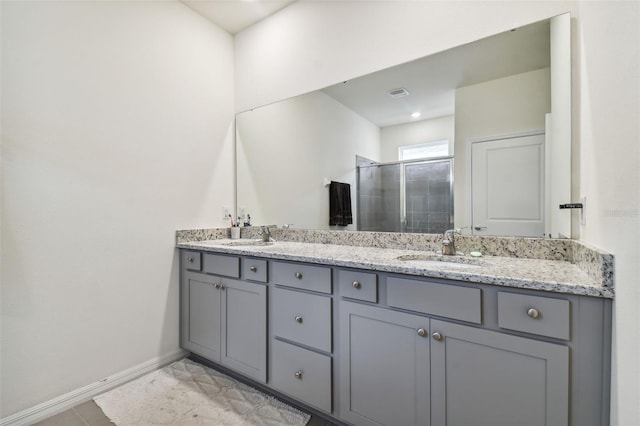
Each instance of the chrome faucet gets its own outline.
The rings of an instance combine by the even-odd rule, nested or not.
[[[444,232],[442,244],[442,255],[455,255],[457,254],[455,246],[455,242],[454,235],[456,234],[460,234],[460,229],[449,229]]]
[[[265,242],[270,242],[275,241],[272,237],[268,226],[263,226],[261,227],[262,233],[262,241]]]

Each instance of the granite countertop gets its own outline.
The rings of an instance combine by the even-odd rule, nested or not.
[[[606,286],[596,280],[575,264],[566,261],[492,256],[473,257],[467,256],[442,256],[434,252],[424,251],[301,242],[278,241],[270,245],[228,245],[254,241],[247,239],[237,240],[218,239],[214,240],[179,242],[176,247],[205,251],[296,261],[334,266],[356,268],[426,277],[439,278],[501,286],[607,298],[614,298],[614,289]]]

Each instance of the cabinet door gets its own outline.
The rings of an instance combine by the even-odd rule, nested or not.
[[[349,302],[340,301],[340,403],[341,417],[356,425],[384,425],[393,426],[414,425],[429,426],[429,357],[428,318]]]
[[[219,284],[220,278],[196,273],[186,273],[182,285],[182,346],[186,349],[213,361],[220,361],[220,295]]]
[[[222,296],[221,305],[222,325],[221,334],[221,363],[244,374],[262,382],[266,382],[266,347],[267,339],[266,316],[266,285],[222,278]]]
[[[433,425],[462,426],[547,426],[568,424],[568,347],[440,321],[431,320],[431,331],[439,333],[438,340],[433,337],[431,343],[432,415],[431,420]]]

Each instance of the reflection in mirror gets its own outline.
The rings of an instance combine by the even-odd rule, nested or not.
[[[556,208],[570,198],[570,18],[568,14],[519,28],[310,93],[238,114],[236,121],[237,183],[237,213],[251,215],[253,224],[293,224],[295,228],[318,229],[379,230],[440,233],[447,227],[463,227],[475,235],[570,236],[569,213]],[[350,184],[354,223],[347,226],[329,226],[329,193],[326,180]],[[485,175],[471,174],[485,164]],[[435,162],[420,156],[442,156]],[[438,173],[427,169],[435,166],[442,168]],[[383,225],[392,216],[394,225]]]

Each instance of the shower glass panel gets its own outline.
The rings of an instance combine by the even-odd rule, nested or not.
[[[401,187],[401,169],[400,164],[378,164],[357,167],[358,183],[358,230],[365,231],[388,232],[402,232]]]
[[[444,233],[445,230],[453,228],[453,204],[451,159],[432,161],[404,164],[405,178],[405,232],[416,233]]]
[[[357,160],[358,230],[365,231],[390,232],[441,233],[453,227],[453,179],[452,157],[425,161],[411,161],[392,163],[377,163],[358,156]]]

